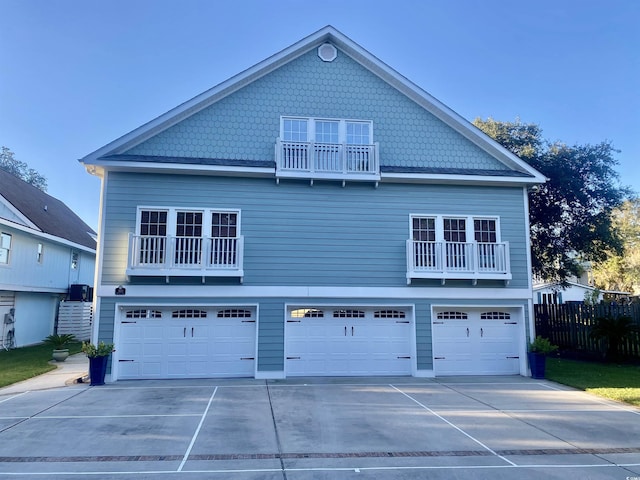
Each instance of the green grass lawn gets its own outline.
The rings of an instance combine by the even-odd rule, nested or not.
[[[6,351],[0,350],[0,387],[2,387],[34,377],[52,370],[56,369],[56,366],[48,363],[52,358],[52,347],[48,345],[39,345],[19,348]],[[70,354],[80,353],[81,349],[81,343],[73,343],[69,345]]]
[[[599,396],[640,407],[640,366],[634,365],[621,365],[612,363],[608,364],[603,363],[579,361],[549,357],[546,363],[546,378],[553,381],[586,391]]]

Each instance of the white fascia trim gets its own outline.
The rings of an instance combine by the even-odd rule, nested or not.
[[[530,289],[490,288],[442,288],[420,287],[334,287],[312,286],[243,286],[191,285],[136,285],[124,284],[126,291],[126,296],[115,296],[116,285],[108,285],[100,284],[96,290],[99,297],[106,298],[117,298],[124,302],[127,297],[170,298],[184,298],[205,297],[216,298],[225,297],[248,298],[272,298],[283,297],[291,299],[296,298],[328,298],[337,299],[341,298],[388,299],[403,299],[430,298],[452,300],[462,299],[473,300],[527,300],[533,297]],[[294,299],[289,301],[294,304]]]
[[[38,231],[42,230],[36,225],[27,217],[10,202],[6,198],[0,194],[0,203],[4,205],[7,209],[15,215],[27,226]]]
[[[35,231],[31,228],[4,219],[0,219],[0,225],[4,225],[32,235],[41,238],[66,246],[87,252],[95,255],[96,250],[56,236],[42,232],[39,230]],[[90,236],[89,231],[86,235]]]
[[[100,160],[91,165],[87,165],[86,171],[93,175],[100,177],[104,176],[105,171],[125,171],[129,172],[142,171],[146,173],[154,173],[198,175],[240,175],[262,177],[275,177],[275,167],[249,167],[193,164],[171,163],[137,162]]]
[[[509,185],[518,186],[539,184],[540,182],[534,178],[516,177],[506,176],[504,177],[481,175],[443,174],[415,173],[381,173],[381,178],[380,182],[403,182],[443,184],[457,184],[496,185],[500,186]]]
[[[69,288],[63,287],[56,288],[54,287],[30,286],[21,285],[4,284],[0,284],[0,291],[26,292],[33,293],[47,293],[62,294],[66,294]]]

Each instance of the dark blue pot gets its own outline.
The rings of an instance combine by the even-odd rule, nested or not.
[[[105,378],[109,356],[100,356],[98,357],[89,358],[89,367],[90,385],[93,386],[105,385]]]
[[[528,356],[532,377],[534,379],[545,379],[546,356],[542,354],[534,352],[529,352]]]

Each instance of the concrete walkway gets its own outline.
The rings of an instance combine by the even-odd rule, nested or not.
[[[65,362],[59,362],[51,361],[50,364],[56,365],[57,369],[38,376],[0,389],[0,395],[4,395],[62,387],[75,383],[80,378],[87,377],[89,364],[88,359],[84,353],[78,353],[67,358]]]

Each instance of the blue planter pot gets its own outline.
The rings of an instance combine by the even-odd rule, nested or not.
[[[546,359],[546,355],[534,352],[529,352],[528,356],[532,377],[534,379],[545,379]]]
[[[92,386],[105,385],[105,378],[109,356],[100,356],[98,357],[89,358],[89,367],[90,385]]]

